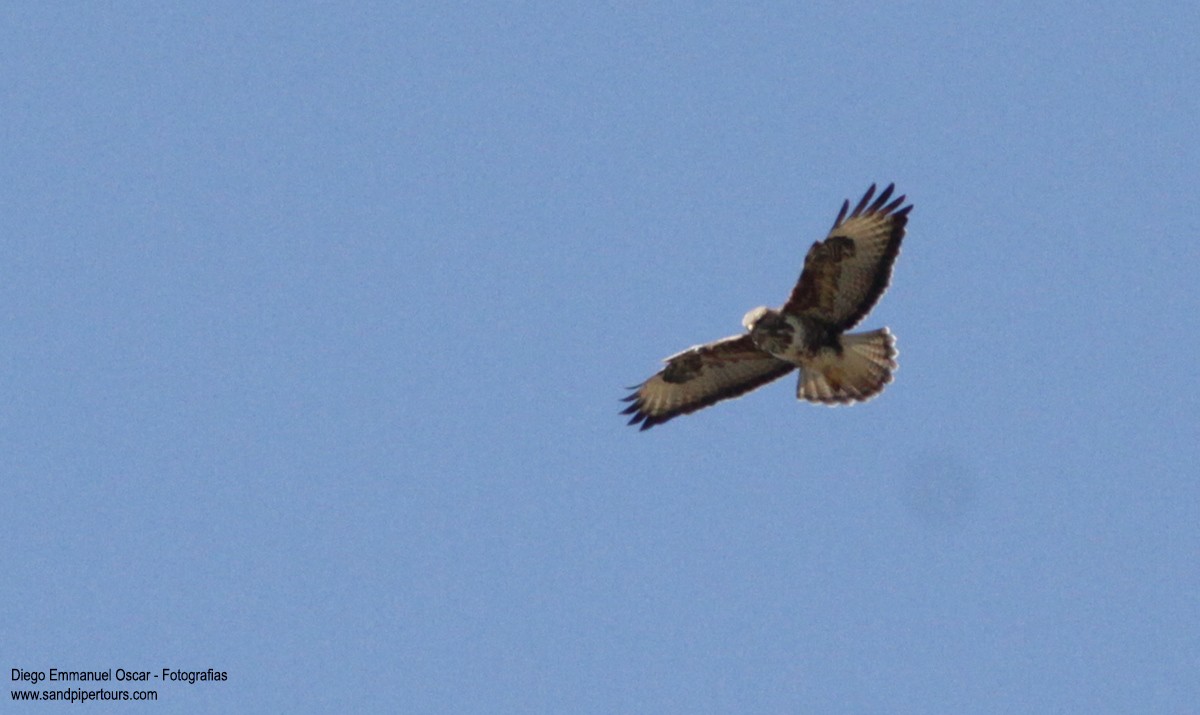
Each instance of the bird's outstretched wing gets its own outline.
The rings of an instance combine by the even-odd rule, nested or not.
[[[632,414],[629,425],[639,424],[642,431],[678,416],[694,412],[722,400],[737,397],[791,372],[795,366],[760,350],[752,343],[748,335],[739,335],[692,348],[666,359],[664,369],[635,388],[633,393],[622,400],[631,403],[621,414]]]
[[[845,331],[857,324],[869,312],[888,286],[894,262],[898,254],[912,204],[901,208],[906,196],[901,196],[889,202],[895,187],[890,183],[872,203],[875,188],[873,184],[851,212],[848,200],[844,203],[827,239],[813,244],[807,254],[799,281],[782,310],[789,313],[817,318],[839,331]]]

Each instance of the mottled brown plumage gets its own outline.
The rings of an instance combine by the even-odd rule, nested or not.
[[[635,388],[624,400],[631,403],[621,414],[632,415],[628,424],[639,424],[642,430],[727,399],[737,397],[799,368],[798,398],[826,404],[844,404],[868,399],[879,393],[890,380],[896,367],[894,339],[886,329],[849,335],[844,332],[858,324],[886,291],[912,206],[903,206],[904,195],[890,201],[895,187],[891,184],[872,201],[876,189],[873,184],[852,211],[846,200],[828,236],[810,247],[798,282],[782,309],[757,308],[742,320],[747,333],[691,348],[666,359],[667,367]]]
[[[801,276],[789,299],[782,308],[784,312],[820,318],[841,332],[856,326],[876,303],[889,284],[893,265],[899,251],[911,205],[898,210],[906,197],[901,196],[887,204],[895,186],[890,185],[868,206],[875,187],[871,187],[848,216],[849,202],[845,201],[827,239],[813,244],[807,255]]]
[[[666,359],[667,367],[634,389],[636,391],[622,400],[631,403],[621,414],[633,414],[630,424],[641,423],[642,431],[679,415],[691,413],[725,399],[734,398],[785,375],[797,367],[793,364],[779,359],[758,349],[747,335],[740,335],[690,349]]]

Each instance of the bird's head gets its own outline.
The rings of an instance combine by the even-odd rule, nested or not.
[[[754,328],[760,321],[769,316],[778,317],[778,312],[765,307],[758,307],[745,314],[742,322],[744,327],[748,332],[752,332]]]
[[[794,337],[795,328],[784,314],[779,311],[763,307],[759,307],[747,313],[743,319],[743,323],[752,341],[760,350],[775,355],[786,352]]]

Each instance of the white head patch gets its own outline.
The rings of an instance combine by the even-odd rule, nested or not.
[[[744,328],[748,331],[752,330],[753,325],[770,311],[767,307],[758,307],[745,314],[742,323]]]

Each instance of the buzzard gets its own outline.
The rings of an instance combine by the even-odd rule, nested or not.
[[[621,414],[632,415],[628,423],[643,430],[727,399],[738,397],[800,368],[797,398],[832,406],[866,400],[882,392],[897,367],[895,343],[887,328],[851,334],[845,333],[864,318],[887,288],[912,205],[904,206],[905,196],[892,199],[894,184],[889,184],[875,199],[874,183],[851,211],[849,201],[844,202],[827,238],[812,245],[806,256],[802,273],[787,302],[778,310],[761,307],[753,309],[742,318],[746,333],[691,348],[665,359],[666,367],[637,387],[624,401],[631,403]]]

